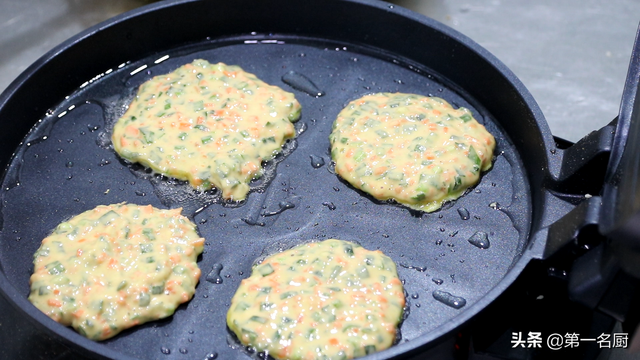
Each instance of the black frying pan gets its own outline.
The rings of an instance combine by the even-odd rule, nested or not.
[[[6,169],[2,184],[2,231],[0,241],[0,289],[5,297],[41,328],[89,356],[109,358],[203,358],[216,352],[223,359],[246,359],[251,355],[236,344],[226,327],[225,316],[230,299],[242,278],[248,276],[254,259],[306,241],[334,238],[356,241],[369,249],[378,248],[395,260],[407,292],[408,306],[398,345],[367,358],[403,358],[432,345],[475,316],[505,290],[534,256],[532,234],[563,212],[549,206],[545,184],[562,160],[543,117],[528,91],[504,65],[468,38],[426,17],[377,1],[290,0],[256,1],[163,1],[125,14],[90,29],[62,44],[26,70],[0,97],[0,160]],[[303,107],[298,138],[287,146],[296,149],[268,166],[272,175],[257,181],[246,203],[226,204],[213,192],[202,194],[191,191],[183,183],[149,174],[144,169],[121,162],[109,145],[110,125],[121,114],[137,86],[150,77],[170,71],[197,58],[238,65],[267,82],[294,92]],[[204,273],[193,300],[179,308],[171,318],[139,326],[101,343],[90,341],[46,317],[27,301],[32,256],[43,238],[62,220],[96,206],[124,201],[161,207],[180,207],[199,224],[200,234],[208,240],[199,264]],[[378,202],[345,184],[331,171],[328,136],[335,116],[347,102],[365,94],[378,91],[415,93],[442,97],[456,106],[466,106],[498,139],[494,166],[468,194],[435,213],[425,214]],[[284,83],[281,77],[292,70],[310,79],[325,95],[319,98]],[[486,233],[491,246],[485,250],[467,241],[480,231]]]

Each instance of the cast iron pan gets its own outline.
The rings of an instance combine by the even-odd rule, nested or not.
[[[482,310],[511,284],[532,257],[530,234],[552,221],[544,183],[550,167],[557,166],[552,136],[536,103],[515,76],[488,52],[464,36],[424,16],[379,1],[286,0],[184,1],[160,2],[117,17],[82,33],[50,52],[24,72],[0,97],[0,160],[6,168],[1,189],[0,288],[4,296],[42,328],[93,358],[205,358],[217,353],[221,359],[244,359],[254,356],[237,344],[225,326],[225,315],[232,296],[241,280],[249,275],[254,259],[304,242],[333,238],[355,241],[370,249],[380,249],[396,262],[407,293],[408,305],[397,346],[367,358],[374,359],[406,357],[435,343]],[[119,160],[109,143],[110,127],[123,111],[138,85],[155,75],[165,73],[197,58],[238,65],[267,82],[295,93],[303,108],[297,139],[287,144],[288,154],[267,165],[271,174],[253,184],[254,190],[245,202],[229,204],[221,200],[216,192],[197,193],[181,182],[157,176]],[[98,205],[125,202],[165,207],[183,207],[207,241],[199,265],[204,272],[193,300],[179,308],[171,318],[142,325],[101,343],[90,341],[46,317],[27,301],[33,254],[42,240],[59,222]],[[328,138],[333,120],[346,103],[365,94],[379,91],[416,93],[441,97],[455,105],[469,108],[497,139],[494,166],[469,193],[436,213],[425,214],[376,201],[341,181],[331,170]],[[312,81],[317,88],[305,89],[304,81],[288,85],[281,78],[292,71]],[[474,246],[468,239],[485,233],[491,246]]]

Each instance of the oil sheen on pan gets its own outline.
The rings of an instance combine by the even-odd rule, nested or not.
[[[439,209],[445,201],[456,199],[479,181],[481,171],[487,171],[492,165],[492,161],[495,139],[472,115],[466,107],[455,109],[443,99],[410,94],[394,93],[378,93],[365,96],[351,102],[339,113],[330,136],[332,158],[336,163],[336,172],[352,185],[380,200],[392,199],[413,209],[429,212]]]
[[[243,280],[232,300],[227,316],[227,324],[242,343],[268,353],[277,359],[350,359],[388,348],[395,340],[405,301],[402,284],[397,275],[395,263],[380,251],[369,251],[354,243],[333,239],[316,243],[307,243],[269,257],[254,267],[250,277]]]
[[[107,352],[140,358],[156,359],[169,352],[177,357],[188,350],[186,357],[203,358],[214,352],[221,358],[246,358],[247,354],[227,341],[230,334],[225,321],[230,302],[242,279],[249,275],[255,258],[297,245],[305,239],[335,239],[356,240],[366,249],[378,249],[396,262],[398,274],[408,295],[397,345],[386,351],[395,352],[414,344],[419,336],[435,334],[442,325],[466,316],[468,310],[500,282],[522,248],[529,230],[530,202],[527,178],[516,149],[491,113],[467,93],[459,92],[444,79],[429,78],[427,69],[421,73],[354,48],[327,51],[325,44],[291,42],[283,44],[259,43],[203,43],[200,48],[166,52],[170,57],[157,54],[114,70],[83,87],[48,113],[16,152],[4,182],[3,201],[2,263],[5,273],[16,274],[10,281],[25,298],[30,291],[29,278],[33,269],[33,256],[43,239],[61,222],[100,204],[137,203],[162,208],[183,208],[182,213],[198,225],[199,236],[209,239],[198,265],[206,275],[190,301],[177,308],[174,316],[135,327],[93,347],[100,353]],[[267,163],[262,178],[250,183],[252,190],[246,200],[233,204],[201,197],[213,193],[217,199],[219,191],[198,191],[189,184],[162,177],[126,163],[113,151],[111,138],[113,125],[123,114],[139,86],[156,75],[167,74],[195,59],[238,65],[267,82],[294,93],[304,111],[304,118],[295,123],[297,134],[270,163],[277,163],[277,171]],[[373,202],[336,175],[328,150],[332,124],[346,103],[372,92],[436,94],[457,108],[465,107],[496,137],[496,158],[475,189],[456,201],[456,207],[444,208],[436,214],[410,215],[405,208]],[[308,94],[287,82],[293,69],[312,81],[325,95]],[[476,232],[484,232],[488,240],[480,248],[470,241]],[[444,302],[449,298],[432,295],[444,293],[465,301]],[[279,161],[294,143],[297,147]],[[71,332],[56,325],[64,336]],[[147,63],[147,71],[136,71]]]
[[[249,191],[248,182],[263,175],[262,162],[271,159],[279,153],[285,140],[296,136],[292,122],[299,118],[301,107],[293,94],[266,83],[237,66],[220,63],[212,64],[204,60],[196,60],[191,63],[181,66],[171,73],[157,76],[141,85],[135,98],[124,115],[115,124],[112,137],[114,147],[118,154],[129,161],[141,163],[159,173],[182,180],[188,180],[191,185],[202,190],[215,187],[221,190],[223,198],[237,201],[244,199]]]
[[[29,300],[39,309],[56,321],[73,328],[81,334],[93,340],[103,340],[113,337],[123,330],[143,323],[172,315],[178,306],[192,298],[201,272],[196,263],[196,259],[203,250],[205,240],[196,233],[196,225],[180,214],[181,209],[161,210],[148,205],[144,206],[123,203],[96,207],[59,224],[50,236],[46,237],[34,256],[34,272],[30,279],[31,289]]]

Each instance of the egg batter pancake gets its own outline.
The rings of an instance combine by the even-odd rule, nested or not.
[[[141,85],[136,96],[123,116],[118,120],[113,129],[112,142],[117,153],[127,160],[140,163],[159,173],[182,180],[188,180],[191,185],[202,190],[217,186],[225,199],[240,200],[245,198],[250,189],[248,183],[263,174],[262,162],[271,159],[280,152],[284,141],[295,136],[295,130],[292,122],[299,118],[301,108],[294,95],[279,88],[265,83],[252,74],[243,71],[240,67],[221,63],[211,64],[204,60],[196,60],[167,74],[154,77]]]
[[[186,302],[193,296],[201,272],[196,263],[196,258],[203,250],[204,239],[198,236],[195,225],[179,213],[182,209],[162,210],[147,206],[128,204],[117,204],[106,206],[99,206],[74,217],[58,225],[50,236],[46,237],[34,256],[34,272],[30,279],[31,289],[29,300],[39,309],[56,321],[73,328],[81,334],[93,340],[103,340],[114,336],[123,330],[133,326],[172,315],[179,304]]]
[[[392,93],[376,93],[350,102],[338,115],[330,135],[331,153],[337,173],[352,185],[380,200],[394,200],[413,209],[429,212],[439,209],[445,201],[458,198],[470,187],[478,183],[481,172],[491,168],[495,139],[483,126],[475,120],[469,110],[462,107],[455,109],[443,99],[412,94]]]
[[[398,278],[394,262],[380,251],[369,251],[354,243],[331,239],[322,242],[304,244],[269,257],[254,267],[250,277],[243,280],[233,298],[227,316],[227,324],[244,345],[254,347],[259,351],[266,351],[276,359],[350,359],[385,349],[392,345],[396,337],[397,327],[402,317],[405,300],[402,284]]]

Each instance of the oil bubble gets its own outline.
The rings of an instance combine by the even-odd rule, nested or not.
[[[215,263],[212,267],[212,269],[206,277],[206,281],[207,281],[214,284],[222,284],[223,280],[220,273],[223,268],[223,265],[219,263]]]
[[[444,291],[438,290],[434,290],[432,295],[435,299],[446,305],[456,309],[460,309],[466,305],[466,299],[461,297],[455,296],[450,293]]]
[[[478,231],[468,239],[469,243],[481,249],[488,249],[490,246],[490,241],[489,241],[487,233],[480,231]]]

